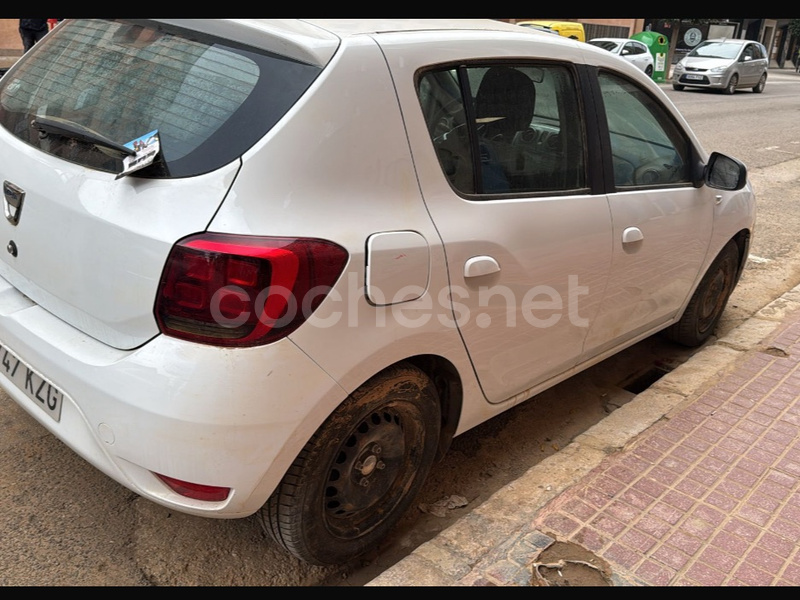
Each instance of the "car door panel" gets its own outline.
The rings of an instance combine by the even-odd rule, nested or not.
[[[706,255],[711,235],[714,203],[705,190],[688,187],[668,190],[619,192],[608,195],[613,222],[611,272],[608,284],[608,291],[586,339],[586,357],[599,354],[622,341],[650,331],[674,317],[694,285]],[[636,238],[625,240],[631,229],[641,232]]]
[[[574,72],[566,65],[479,65],[430,71],[421,77],[419,94],[432,142],[442,168],[438,178],[423,186],[423,194],[446,249],[450,282],[449,297],[454,309],[454,325],[458,327],[487,400],[496,403],[515,397],[575,366],[582,351],[587,332],[604,296],[611,255],[611,214],[604,194],[590,194],[586,181],[585,136]],[[468,106],[461,100],[469,94]]]
[[[662,326],[676,316],[694,285],[705,260],[713,229],[714,207],[713,195],[707,187],[695,188],[691,182],[692,147],[682,130],[670,117],[667,111],[645,90],[628,80],[608,72],[601,72],[599,80],[605,112],[614,181],[608,197],[613,224],[613,254],[607,294],[587,336],[586,356],[596,355],[613,346]]]
[[[448,248],[448,262],[456,320],[487,399],[492,402],[502,401],[574,366],[582,350],[588,327],[600,307],[611,257],[609,238],[611,222],[606,200],[599,196],[578,195],[570,197],[527,199],[510,202],[469,203],[457,198],[437,198],[431,213]],[[464,266],[476,256],[492,257],[500,267],[498,272],[470,277],[464,276]]]

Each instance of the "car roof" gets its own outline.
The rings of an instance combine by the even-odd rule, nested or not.
[[[456,30],[474,30],[519,32],[519,27],[513,24],[492,19],[307,19],[306,22],[317,26],[341,37],[357,35],[397,32]]]
[[[589,42],[596,41],[607,41],[620,42],[637,41],[630,38],[626,38],[604,37],[599,37],[597,38],[593,38],[589,40]]]
[[[574,21],[566,21],[550,20],[544,19],[546,20],[529,20],[517,21],[516,24],[520,25],[524,25],[535,24],[548,26],[569,24],[577,26],[581,26],[581,23]]]
[[[357,36],[409,32],[461,31],[468,32],[492,32],[541,36],[543,32],[494,19],[155,19],[161,22],[235,40],[249,45],[278,53],[321,66],[327,63],[343,39]]]

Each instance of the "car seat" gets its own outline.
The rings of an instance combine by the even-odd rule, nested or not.
[[[529,127],[534,114],[535,98],[535,86],[528,76],[516,69],[504,66],[488,68],[479,86],[475,99],[476,117],[480,139],[481,169],[484,193],[500,193],[509,191],[514,187],[510,182],[511,175],[525,167],[519,162],[524,158],[512,145],[518,132],[525,130]]]

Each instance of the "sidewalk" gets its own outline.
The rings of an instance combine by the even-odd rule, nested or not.
[[[800,285],[767,306],[727,336],[712,343],[558,452],[533,468],[366,586],[535,586],[532,572],[541,552],[558,542],[571,544],[593,558],[590,563],[607,567],[609,586],[800,586]]]

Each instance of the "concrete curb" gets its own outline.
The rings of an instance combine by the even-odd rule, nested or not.
[[[711,343],[632,400],[580,435],[569,445],[530,469],[518,479],[502,488],[468,514],[370,582],[365,586],[438,586],[467,585],[482,578],[484,565],[498,565],[497,557],[512,552],[515,544],[523,544],[528,550],[546,547],[552,540],[537,540],[535,533],[527,529],[537,512],[551,500],[578,482],[599,465],[605,457],[623,449],[640,434],[662,418],[668,418],[732,370],[745,354],[762,346],[763,342],[783,321],[787,315],[800,309],[800,285],[775,300],[723,337]],[[638,585],[634,582],[619,581],[617,585]]]

